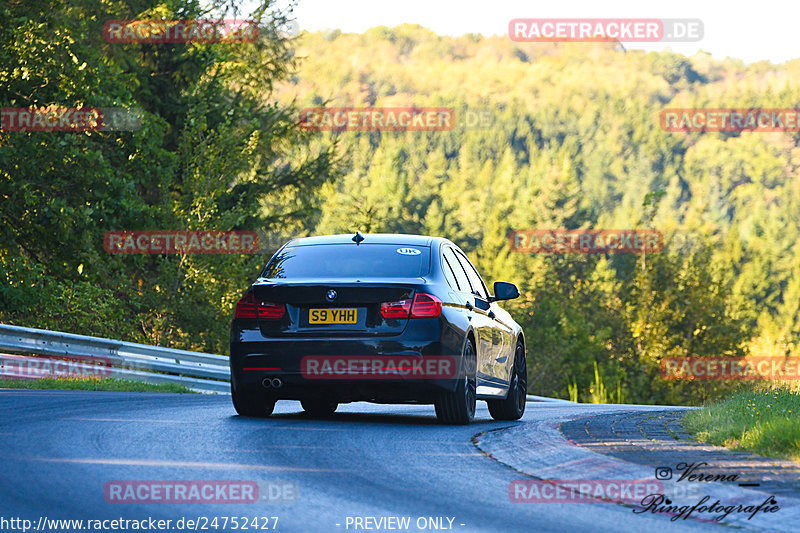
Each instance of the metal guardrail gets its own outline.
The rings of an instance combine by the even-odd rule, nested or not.
[[[0,324],[0,348],[15,353],[44,355],[58,357],[72,357],[111,363],[108,376],[150,383],[176,383],[198,392],[229,393],[229,358],[222,355],[188,351],[108,339],[4,324]]]

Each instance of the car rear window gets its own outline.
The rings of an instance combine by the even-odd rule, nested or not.
[[[361,279],[391,277],[404,278],[425,276],[429,270],[430,248],[426,246],[395,244],[328,244],[326,245],[292,246],[284,248],[266,265],[261,277],[286,279],[299,278],[324,278],[353,277]]]

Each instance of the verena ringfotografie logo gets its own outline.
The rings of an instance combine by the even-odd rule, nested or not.
[[[456,358],[452,356],[306,356],[301,359],[301,375],[307,379],[451,379],[456,378],[458,366]]]
[[[105,378],[111,376],[112,365],[109,359],[102,357],[68,357],[48,358],[0,354],[0,377],[4,379],[33,379],[56,378]]]
[[[608,41],[631,42],[696,42],[702,40],[704,29],[703,22],[699,19],[604,19],[577,18],[525,19],[511,19],[508,26],[509,39],[518,42],[603,42]]]
[[[117,480],[104,483],[104,500],[110,504],[251,504],[259,503],[286,504],[294,503],[298,497],[298,487],[295,482],[283,481],[256,482],[252,481],[230,480]]]
[[[105,22],[103,32],[105,40],[111,43],[215,43],[222,42],[231,43],[254,42],[258,35],[258,26],[255,21],[230,19],[212,20],[195,19],[193,20],[109,20]]]
[[[683,505],[675,504],[662,494],[651,494],[644,498],[641,503],[642,507],[633,509],[633,514],[641,514],[649,512],[653,514],[664,514],[670,516],[670,521],[674,522],[680,519],[685,520],[689,518],[696,512],[695,518],[706,519],[702,514],[707,513],[710,519],[717,522],[723,521],[731,513],[747,515],[748,521],[760,513],[768,514],[778,512],[780,507],[774,496],[770,495],[757,505],[752,504],[747,505],[737,502],[724,503],[717,499],[712,500],[711,496],[706,495],[693,505]]]
[[[700,516],[703,512],[711,514],[711,520],[718,521],[724,520],[730,513],[743,513],[748,515],[746,520],[750,520],[760,512],[767,514],[779,512],[780,508],[774,495],[770,495],[757,505],[753,504],[745,505],[739,497],[735,503],[726,504],[708,495],[697,494],[697,502],[693,505],[683,503],[672,505],[674,497],[663,493],[658,494],[648,494],[641,502],[642,507],[633,509],[633,513],[638,514],[646,513],[671,515],[670,521],[685,520],[689,518],[696,512],[696,518],[704,519]],[[730,471],[729,467],[720,468],[716,467],[706,470],[710,465],[706,462],[679,462],[674,469],[682,473],[673,483],[679,485],[699,487],[703,485],[715,484],[736,483],[740,480],[739,474]],[[672,480],[674,470],[669,466],[660,466],[655,468],[655,478],[661,480]],[[759,483],[743,481],[737,484],[742,487],[759,486]],[[686,502],[683,497],[680,502]]]
[[[516,503],[578,503],[597,502],[598,499],[618,502],[637,503],[641,501],[650,494],[663,494],[663,486],[660,481],[646,480],[576,479],[556,480],[520,479],[510,482],[508,491],[510,500]]]
[[[662,110],[659,114],[659,119],[662,130],[669,132],[794,132],[800,131],[800,108],[677,108]]]
[[[8,107],[0,108],[0,131],[51,131],[70,132],[93,131],[130,131],[140,129],[142,125],[143,115],[141,110],[121,108],[89,107],[74,108],[58,106],[16,108]]]
[[[312,131],[445,131],[453,129],[455,122],[455,113],[452,108],[432,107],[324,107],[302,109],[300,117],[300,126],[304,129]]]
[[[663,235],[658,230],[636,230],[630,229],[610,230],[572,230],[562,229],[548,230],[528,229],[528,230],[512,230],[509,235],[509,246],[512,251],[524,253],[623,253],[658,252],[662,250],[664,243]]]
[[[258,234],[254,231],[222,231],[218,230],[172,231],[134,231],[120,230],[106,232],[104,239],[104,249],[110,254],[252,254],[257,253],[259,246]]]
[[[740,380],[744,381],[761,380],[800,380],[800,358],[792,357],[779,357],[757,356],[744,359],[735,357],[665,357],[660,362],[660,371],[662,378],[669,380]]]

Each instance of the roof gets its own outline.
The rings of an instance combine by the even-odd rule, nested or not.
[[[418,246],[430,246],[434,240],[445,240],[441,238],[409,234],[397,234],[367,233],[361,235],[365,238],[360,244],[402,244]],[[318,245],[323,244],[355,244],[352,240],[356,233],[347,234],[327,235],[297,238],[290,241],[287,245],[294,246]]]

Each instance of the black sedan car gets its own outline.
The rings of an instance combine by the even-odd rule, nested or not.
[[[341,402],[365,401],[380,403],[433,403],[438,419],[445,424],[468,424],[474,417],[477,399],[486,401],[493,419],[518,420],[525,411],[527,377],[523,329],[496,302],[520,296],[515,284],[496,282],[491,296],[478,273],[461,249],[445,238],[411,235],[358,233],[294,239],[281,247],[237,304],[230,339],[231,392],[235,409],[242,416],[270,416],[278,399],[297,399],[312,416],[330,416]]]

